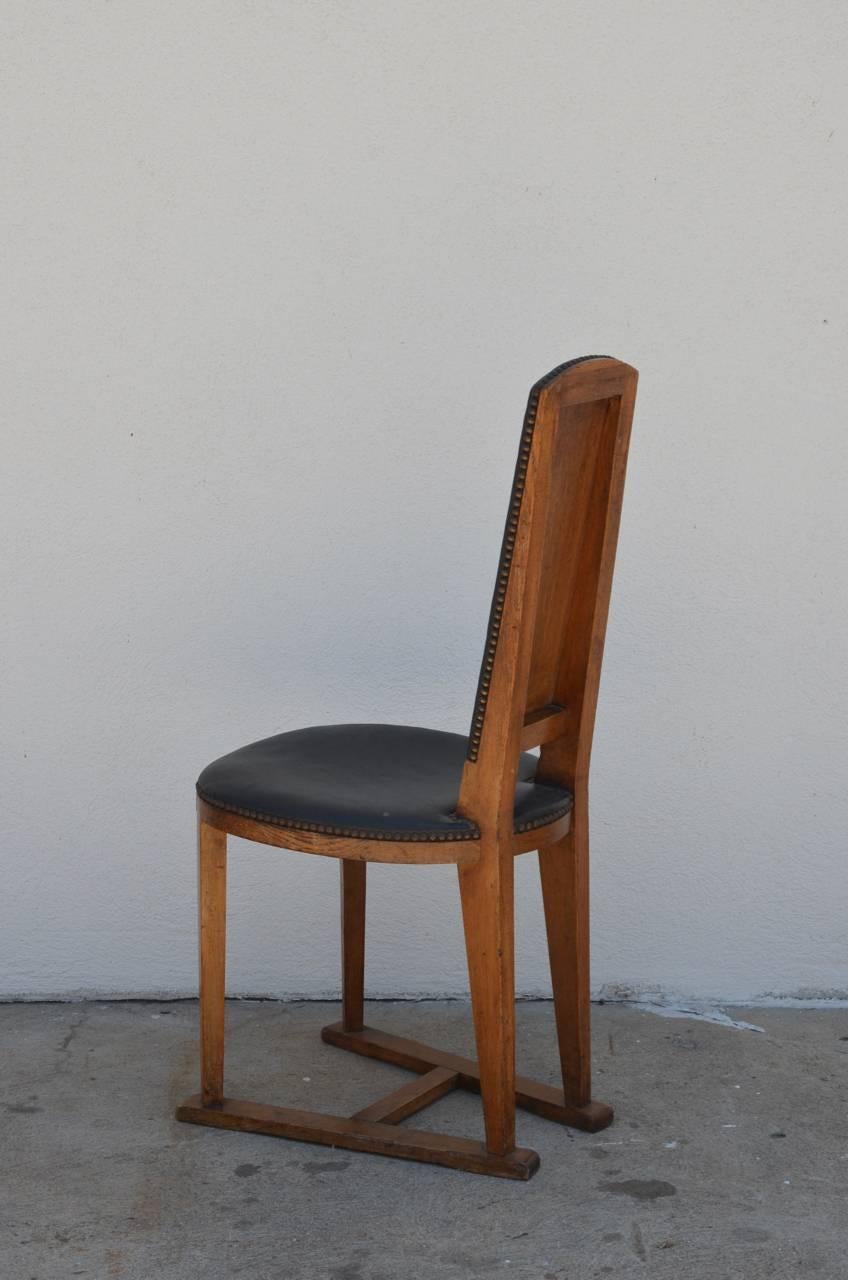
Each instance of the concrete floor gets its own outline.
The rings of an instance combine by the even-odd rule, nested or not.
[[[592,1137],[519,1112],[519,1141],[540,1151],[543,1165],[533,1181],[521,1184],[331,1149],[181,1125],[171,1119],[176,1103],[195,1088],[196,1005],[189,1003],[0,1005],[0,1152],[0,1277],[4,1280],[210,1280],[239,1275],[259,1280],[425,1280],[507,1276],[517,1280],[583,1280],[593,1276],[749,1280],[813,1275],[831,1280],[848,1277],[848,1108],[846,1102],[848,1011],[764,1010],[733,1011],[765,1029],[762,1034],[607,1005],[594,1010],[596,1096],[614,1103],[619,1118],[611,1129]],[[229,1092],[295,1106],[353,1112],[408,1075],[321,1044],[318,1029],[339,1016],[334,1005],[238,1002],[229,1008]],[[472,1053],[468,1008],[460,1002],[371,1005],[373,1025]],[[556,1057],[549,1004],[519,1004],[519,1062],[526,1073],[554,1081]],[[452,1094],[411,1123],[480,1135],[479,1102],[470,1095]]]

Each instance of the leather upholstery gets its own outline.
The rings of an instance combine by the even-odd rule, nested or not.
[[[213,762],[199,775],[197,793],[211,805],[260,821],[290,828],[358,838],[417,841],[475,839],[480,835],[477,825],[455,813],[468,742],[464,736],[429,729],[390,725],[353,725],[306,728],[272,737],[244,747]],[[527,753],[520,756],[515,808],[515,831],[524,831],[550,822],[570,811],[573,796],[566,788],[533,782],[538,758]]]

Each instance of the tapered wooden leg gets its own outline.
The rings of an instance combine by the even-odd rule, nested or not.
[[[343,1026],[346,1031],[361,1031],[364,1024],[364,968],[365,940],[366,862],[340,860],[341,889],[342,988]]]
[[[571,829],[567,835],[539,852],[539,860],[558,1040],[566,1106],[586,1107],[591,1098],[588,831],[585,802],[576,804]]]
[[[506,1155],[515,1148],[515,1039],[513,897],[513,856],[501,857],[497,850],[483,848],[480,861],[470,865],[460,865],[458,869],[485,1126],[487,1151],[496,1155]]]
[[[199,938],[200,948],[200,981],[201,1099],[204,1106],[221,1105],[223,1096],[225,1006],[225,955],[227,834],[201,821],[198,825]]]

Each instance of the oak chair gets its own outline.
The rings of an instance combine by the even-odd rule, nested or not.
[[[562,364],[532,387],[525,416],[469,737],[395,725],[334,725],[285,733],[243,748],[211,764],[198,778],[201,1090],[176,1111],[180,1120],[416,1160],[525,1180],[539,1167],[538,1154],[515,1145],[515,1106],[593,1133],[612,1123],[612,1107],[592,1099],[590,1075],[588,772],[637,373],[613,358],[592,356]],[[350,1117],[282,1108],[224,1096],[226,835],[337,858],[341,869],[342,1019],[321,1032],[325,1042],[417,1073],[407,1084]],[[363,1020],[366,863],[457,863],[478,1061],[369,1028]],[[516,1076],[514,1020],[513,858],[538,849],[563,1089]],[[401,1126],[401,1121],[458,1087],[481,1093],[486,1143]]]

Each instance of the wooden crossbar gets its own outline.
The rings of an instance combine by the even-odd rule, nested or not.
[[[367,1027],[359,1031],[346,1031],[341,1022],[324,1027],[321,1034],[325,1042],[371,1058],[379,1059],[421,1074],[428,1074],[437,1067],[457,1076],[457,1086],[478,1093],[480,1088],[479,1066],[475,1061],[417,1042]],[[566,1103],[563,1090],[519,1075],[516,1079],[516,1105],[553,1121],[588,1132],[598,1132],[611,1124],[614,1117],[613,1109],[605,1103],[591,1101],[581,1108]]]
[[[272,1106],[256,1102],[225,1098],[220,1104],[203,1105],[200,1095],[195,1095],[177,1109],[176,1118],[185,1122],[225,1129],[249,1132],[457,1168],[477,1173],[519,1180],[528,1180],[540,1166],[537,1152],[519,1147],[506,1155],[491,1154],[482,1143],[468,1139],[355,1118]]]
[[[340,1022],[322,1029],[323,1041],[368,1057],[378,1059],[415,1072],[417,1077],[350,1117],[278,1107],[251,1101],[225,1098],[219,1103],[207,1103],[197,1094],[177,1109],[177,1118],[183,1122],[255,1133],[451,1167],[511,1179],[528,1180],[540,1166],[537,1152],[519,1147],[505,1155],[492,1154],[483,1143],[450,1135],[402,1127],[399,1122],[458,1087],[479,1092],[479,1070],[476,1061],[368,1027],[348,1032]],[[516,1105],[550,1119],[591,1133],[607,1127],[613,1119],[612,1107],[594,1101],[580,1108],[566,1104],[562,1090],[519,1076],[516,1081]]]
[[[459,1080],[457,1073],[444,1068],[435,1068],[409,1081],[391,1093],[355,1113],[351,1119],[395,1124],[433,1103],[458,1086]]]
[[[564,732],[568,717],[565,708],[555,703],[550,703],[527,712],[524,718],[519,748],[523,751],[554,741]]]

